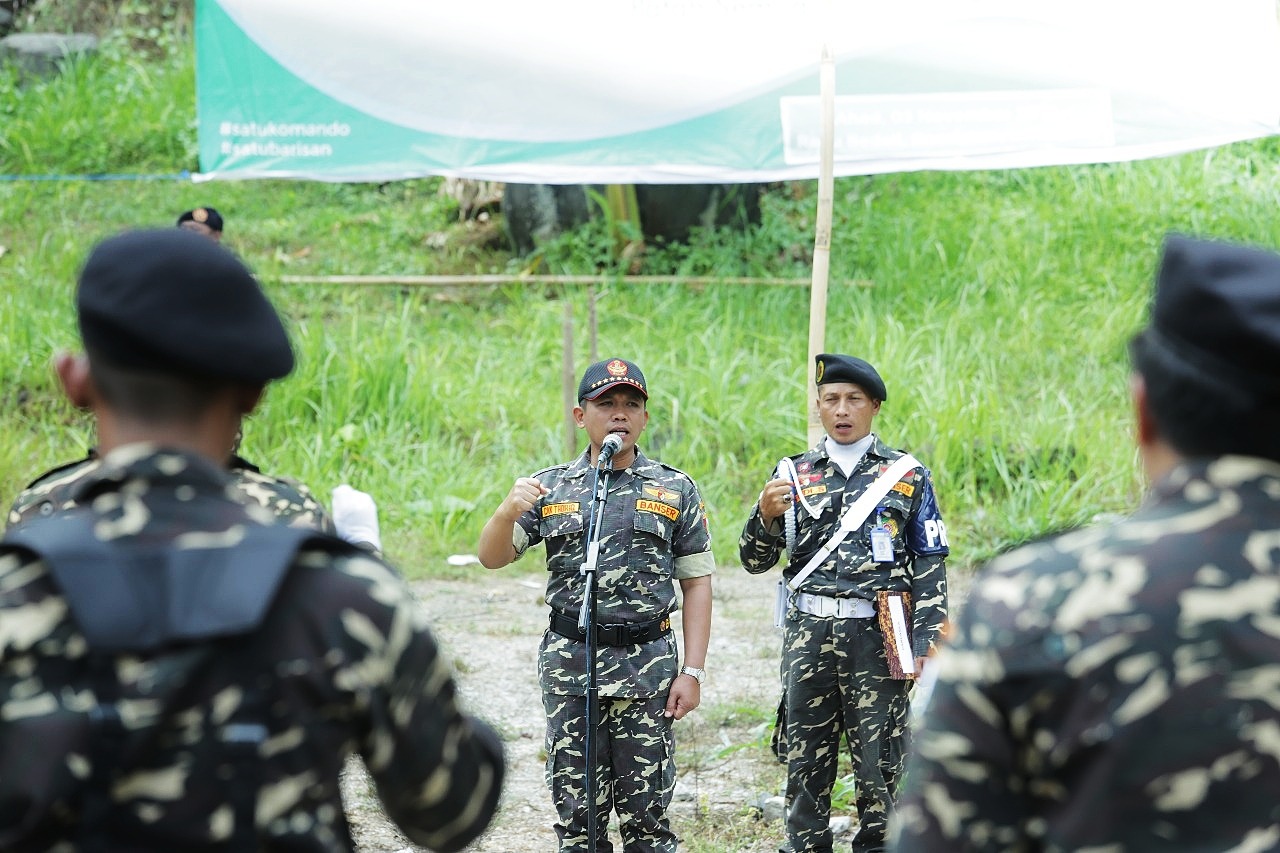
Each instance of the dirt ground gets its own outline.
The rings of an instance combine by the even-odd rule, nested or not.
[[[778,794],[785,773],[769,752],[767,728],[778,698],[779,632],[772,627],[772,605],[777,573],[753,577],[736,567],[720,568],[713,585],[713,626],[701,707],[676,725],[678,782],[671,812],[673,827],[684,840],[697,836],[705,849],[733,850],[739,853],[774,853],[781,839],[781,823],[761,820],[760,798]],[[474,565],[474,580],[419,583],[417,590],[432,613],[437,637],[457,670],[463,699],[469,709],[496,726],[508,749],[508,773],[499,812],[487,833],[467,850],[477,853],[552,853],[557,849],[552,806],[543,775],[544,720],[536,672],[536,651],[548,614],[542,601],[543,573],[531,574],[518,564],[495,573]],[[361,765],[353,760],[343,782],[354,839],[361,853],[394,853],[417,850],[387,821]],[[610,830],[617,844],[616,826]]]

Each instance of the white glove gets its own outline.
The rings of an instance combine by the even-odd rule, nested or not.
[[[380,553],[381,545],[376,503],[370,494],[356,489],[346,484],[342,484],[332,490],[332,514],[335,527],[339,537],[352,544],[369,544]]]

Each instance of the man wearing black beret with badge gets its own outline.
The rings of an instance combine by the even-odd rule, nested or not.
[[[776,619],[784,634],[781,668],[783,689],[774,741],[775,755],[786,764],[786,852],[828,853],[834,844],[828,820],[843,734],[851,752],[859,825],[851,848],[857,853],[881,850],[904,755],[909,691],[945,622],[947,538],[929,470],[910,455],[889,447],[871,429],[888,392],[876,368],[861,358],[824,352],[815,358],[816,404],[826,436],[811,450],[784,459],[776,466],[745,526],[739,544],[741,562],[749,573],[764,573],[777,563],[784,548],[788,556],[779,585]]]
[[[1129,385],[1136,419],[1135,439],[1150,489],[1141,506],[1125,519],[1056,536],[1001,556],[981,570],[934,665],[937,682],[926,705],[893,830],[896,851],[1095,850],[1243,851],[1280,849],[1280,255],[1272,251],[1172,235],[1164,247],[1148,324],[1131,340]]]
[[[395,570],[363,550],[313,530],[283,526],[267,508],[240,500],[224,464],[242,416],[254,409],[268,384],[293,370],[294,354],[280,319],[251,274],[234,255],[206,238],[173,228],[114,236],[95,247],[81,272],[76,302],[84,353],[59,360],[58,375],[71,402],[93,410],[102,464],[78,485],[76,506],[9,531],[0,553],[0,850],[352,850],[338,779],[350,753],[360,752],[390,816],[413,842],[433,850],[456,851],[480,834],[496,810],[504,768],[501,743],[491,729],[461,711],[449,666],[441,657],[420,604]]]

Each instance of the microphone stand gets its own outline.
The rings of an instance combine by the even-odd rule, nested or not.
[[[611,467],[604,470],[603,477],[600,470],[611,460],[612,452],[606,457],[603,451],[598,455],[594,476],[592,508],[588,521],[585,557],[579,572],[586,577],[579,619],[579,628],[585,635],[586,672],[585,793],[588,811],[587,817],[588,853],[596,853],[598,824],[597,814],[596,743],[596,728],[599,716],[599,702],[596,667],[596,627],[595,616],[599,538]]]

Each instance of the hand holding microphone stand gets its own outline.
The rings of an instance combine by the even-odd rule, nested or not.
[[[622,447],[622,440],[617,434],[610,434],[604,440],[597,458],[594,477],[592,506],[588,521],[585,555],[580,571],[585,577],[583,597],[578,626],[584,635],[586,662],[585,796],[587,803],[588,850],[593,853],[597,850],[597,821],[596,731],[599,715],[599,700],[596,671],[596,594],[600,536],[604,507],[607,496],[612,456]]]

